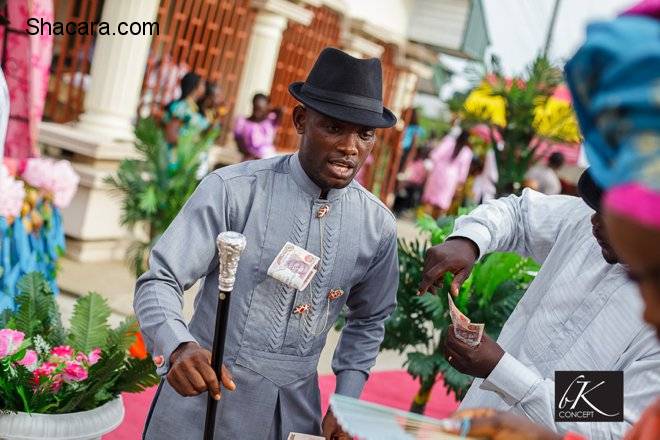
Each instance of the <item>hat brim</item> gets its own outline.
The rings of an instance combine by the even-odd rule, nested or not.
[[[601,202],[603,191],[597,184],[592,177],[588,169],[586,169],[580,177],[577,186],[578,193],[587,205],[599,213],[601,209]]]
[[[301,90],[303,82],[295,82],[289,85],[288,90],[294,98],[306,106],[318,112],[336,119],[342,121],[374,128],[388,128],[394,126],[397,121],[396,116],[388,109],[383,107],[383,114],[319,100],[305,94]]]

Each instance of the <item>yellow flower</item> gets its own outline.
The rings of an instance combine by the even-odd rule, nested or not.
[[[501,127],[506,126],[506,102],[505,97],[493,95],[491,86],[484,81],[481,85],[471,91],[464,103],[464,111],[466,116],[472,119],[475,119],[481,122],[490,123]]]
[[[538,135],[563,142],[574,143],[578,143],[582,140],[578,124],[570,102],[552,97],[548,97],[544,105],[541,101],[535,108],[533,126]]]

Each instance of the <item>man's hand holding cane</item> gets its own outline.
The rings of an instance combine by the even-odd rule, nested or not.
[[[180,395],[189,397],[198,395],[208,390],[210,390],[212,396],[218,401],[221,396],[221,392],[217,377],[211,366],[211,352],[201,347],[195,342],[187,342],[180,345],[172,354],[170,360],[171,369],[167,375],[167,379],[170,384]],[[222,369],[222,383],[225,388],[232,391],[236,388],[231,373],[223,364]]]

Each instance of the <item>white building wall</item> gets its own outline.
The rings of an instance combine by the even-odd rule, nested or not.
[[[461,50],[470,4],[469,0],[414,0],[410,15],[410,26],[408,37],[416,41],[450,49]]]
[[[414,0],[346,0],[348,8],[348,14],[351,18],[364,20],[373,25],[390,31],[394,40],[401,41],[405,41],[407,34],[410,14],[413,6]]]

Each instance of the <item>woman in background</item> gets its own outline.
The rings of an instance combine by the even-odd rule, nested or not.
[[[248,117],[239,117],[236,121],[234,128],[234,136],[238,149],[243,155],[243,160],[249,160],[269,158],[276,154],[274,143],[277,129],[280,124],[282,112],[280,108],[271,108],[269,97],[261,93],[254,95],[252,103],[253,107],[252,114]]]
[[[451,135],[447,135],[437,147],[429,154],[433,165],[423,190],[422,201],[425,205],[425,210],[435,218],[446,213],[450,207],[457,189],[464,184],[468,176],[473,155],[472,151],[468,142],[469,132],[464,129],[456,139]]]
[[[402,141],[402,148],[403,152],[400,163],[399,172],[402,172],[408,166],[408,162],[412,152],[416,151],[425,135],[425,129],[419,125],[418,116],[418,109],[412,109],[410,121],[408,125],[405,129]],[[413,153],[412,158],[416,157]]]
[[[204,94],[205,90],[205,83],[200,76],[193,72],[189,72],[181,79],[181,94],[179,98],[166,105],[163,120],[165,131],[166,140],[172,149],[176,144],[179,137],[192,131],[199,132],[209,127],[209,123],[200,111],[197,102]]]

